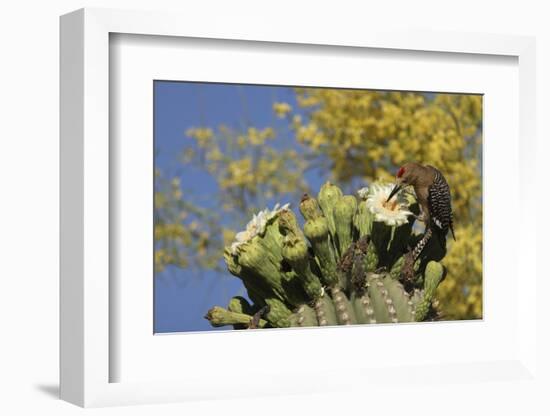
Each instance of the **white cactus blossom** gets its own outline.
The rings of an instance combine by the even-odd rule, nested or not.
[[[230,246],[230,250],[233,255],[236,255],[239,247],[243,244],[248,242],[258,235],[262,234],[265,230],[267,223],[282,211],[288,209],[290,205],[289,202],[281,207],[278,202],[271,211],[267,208],[253,215],[253,217],[246,226],[245,230],[237,233],[234,240]]]
[[[406,199],[399,193],[394,196],[390,201],[386,202],[393,188],[393,184],[373,184],[368,194],[365,202],[369,210],[374,216],[374,221],[383,222],[390,226],[398,226],[404,224],[408,221],[408,216],[413,215],[414,214],[407,209],[409,205]]]
[[[366,200],[369,192],[369,188],[368,187],[364,187],[360,189],[357,192],[358,195],[361,199]]]

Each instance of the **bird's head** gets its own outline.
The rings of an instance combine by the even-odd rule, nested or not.
[[[420,164],[414,163],[406,163],[397,170],[396,177],[396,183],[387,200],[388,201],[403,188],[410,185],[414,185],[418,176],[418,171],[422,168]]]

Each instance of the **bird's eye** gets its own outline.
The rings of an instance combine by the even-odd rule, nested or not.
[[[403,175],[405,171],[404,167],[400,167],[400,169],[398,171],[396,176],[399,178],[401,178]]]

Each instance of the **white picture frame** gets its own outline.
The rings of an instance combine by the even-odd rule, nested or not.
[[[198,21],[176,14],[98,9],[83,9],[61,17],[61,348],[61,398],[81,406],[102,406],[276,394],[327,393],[369,384],[373,393],[383,394],[384,385],[397,378],[403,379],[400,389],[416,389],[420,383],[478,383],[497,380],[537,383],[536,339],[536,321],[527,318],[536,315],[536,272],[533,245],[536,240],[535,229],[528,224],[533,215],[520,215],[515,241],[517,261],[522,263],[522,287],[517,288],[514,313],[514,347],[495,354],[496,360],[445,361],[444,357],[437,362],[421,361],[415,366],[381,357],[378,366],[352,366],[347,362],[322,370],[290,373],[282,367],[279,372],[250,365],[228,385],[222,370],[205,361],[203,365],[210,367],[201,378],[198,372],[188,378],[147,376],[147,380],[125,380],[113,375],[113,369],[122,358],[112,344],[120,328],[112,321],[118,307],[113,293],[120,289],[109,280],[114,268],[110,245],[110,229],[113,225],[111,201],[111,174],[118,169],[110,152],[110,94],[110,34],[119,34],[277,43],[282,50],[287,45],[331,45],[332,50],[352,48],[441,54],[467,54],[474,61],[477,55],[507,56],[517,59],[519,92],[518,120],[520,141],[517,164],[511,172],[519,174],[511,179],[518,196],[518,210],[525,214],[533,201],[535,184],[529,180],[526,169],[535,162],[535,40],[529,37],[459,33],[405,32],[351,29],[328,36],[320,27],[313,26],[306,32],[290,25],[283,33],[275,25],[241,22],[239,34],[234,31],[235,23],[220,21],[208,28]],[[233,343],[258,343],[257,332],[224,334]],[[292,335],[306,342],[318,333],[310,330],[294,330]],[[266,331],[261,341],[275,343],[283,334],[279,331]],[[382,325],[372,337],[391,336]],[[358,327],[351,330],[361,340],[363,329]],[[401,330],[414,336],[414,326]],[[219,381],[210,377],[220,371]],[[330,336],[343,336],[341,331]],[[319,383],[324,376],[329,381]]]

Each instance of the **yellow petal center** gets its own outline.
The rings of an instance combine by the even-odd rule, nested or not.
[[[389,201],[383,201],[382,206],[386,209],[391,211],[395,211],[398,210],[398,203],[396,198],[393,198]]]

